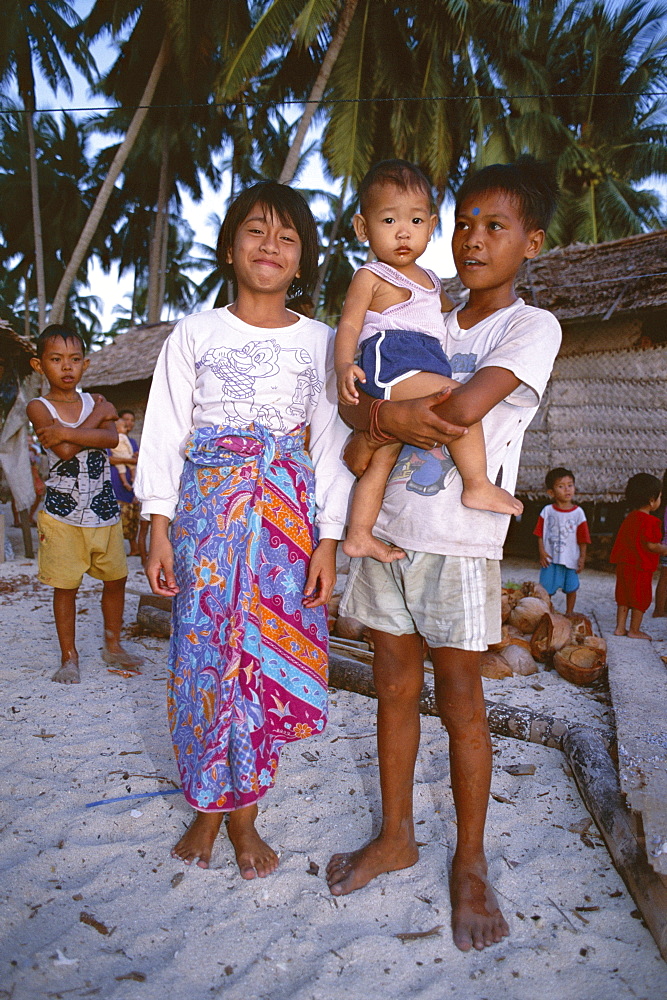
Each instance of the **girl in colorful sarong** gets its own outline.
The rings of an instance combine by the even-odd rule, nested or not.
[[[317,275],[318,238],[314,219],[301,195],[271,180],[247,189],[231,204],[216,246],[219,265],[236,286],[232,304],[181,320],[166,341],[156,366],[144,424],[135,489],[152,527],[146,573],[154,593],[173,597],[173,626],[169,655],[168,714],[185,799],[197,810],[194,822],[172,850],[173,856],[206,869],[224,815],[242,878],[269,875],[279,858],[255,829],[259,798],[274,784],[281,746],[322,731],[327,717],[327,602],[334,586],[336,541],[343,536],[352,477],[340,458],[348,431],[338,416],[331,331],[325,325],[287,310],[286,297],[311,290]]]

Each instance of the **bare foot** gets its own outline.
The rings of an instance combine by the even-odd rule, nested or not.
[[[220,828],[224,814],[222,812],[208,813],[197,811],[194,821],[183,836],[172,849],[171,856],[175,858],[179,858],[189,866],[194,860],[200,868],[208,869],[214,843]]]
[[[638,631],[628,630],[627,637],[635,639],[642,639],[652,641],[652,637],[648,634],[640,630]]]
[[[348,894],[364,886],[380,874],[412,867],[419,860],[419,852],[414,839],[399,842],[379,836],[357,851],[333,855],[327,867],[327,880],[331,893],[336,896]]]
[[[270,874],[278,867],[279,861],[278,857],[272,849],[259,835],[254,825],[254,821],[257,814],[257,806],[251,806],[237,810],[229,814],[228,833],[231,842],[234,848],[241,877],[247,880],[253,879],[257,876],[263,878]]]
[[[667,613],[663,613],[654,611],[652,615],[653,618],[658,618],[667,617]]]
[[[349,531],[342,545],[344,553],[351,557],[358,557],[369,556],[383,563],[390,563],[405,557],[405,552],[399,547],[379,541],[372,534],[359,531]]]
[[[507,491],[495,486],[489,482],[477,486],[473,489],[464,487],[461,497],[462,504],[468,508],[484,510],[517,516],[523,512],[523,503]]]
[[[137,673],[141,673],[139,667],[145,663],[144,658],[127,650],[118,643],[106,643],[102,653],[102,658],[105,663],[110,666],[116,666]]]
[[[509,928],[501,912],[494,892],[487,878],[485,861],[469,866],[454,859],[451,884],[452,923],[453,939],[456,946],[462,951],[467,952],[473,947],[480,951],[487,947],[500,941],[509,934]]]
[[[613,634],[616,636],[627,636],[628,634],[626,630],[617,628],[615,630]]]
[[[52,681],[67,684],[73,684],[80,683],[80,676],[79,665],[77,656],[71,655],[63,661],[60,667],[52,676]]]

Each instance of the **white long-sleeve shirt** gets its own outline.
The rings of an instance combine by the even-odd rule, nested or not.
[[[333,332],[322,323],[301,316],[289,327],[265,329],[251,326],[234,316],[227,306],[185,318],[179,322],[165,342],[156,365],[143,428],[134,491],[142,506],[142,515],[161,514],[173,519],[178,499],[187,440],[196,428],[224,425],[243,427],[256,420],[280,437],[304,422],[310,425],[309,451],[315,467],[317,522],[320,538],[343,538],[349,496],[354,479],[342,461],[342,449],[350,432],[338,415],[335,376],[333,366]]]

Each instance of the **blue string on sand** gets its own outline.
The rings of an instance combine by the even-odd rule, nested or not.
[[[164,795],[180,794],[182,789],[166,789],[166,790],[132,794],[114,798],[86,803],[84,808],[88,808],[130,800],[140,799]]]

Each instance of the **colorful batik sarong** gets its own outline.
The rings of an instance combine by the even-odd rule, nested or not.
[[[217,427],[196,429],[187,445],[179,504],[172,527],[176,579],[180,590],[174,601],[168,689],[168,715],[186,801],[199,811],[230,811],[256,802],[274,784],[281,746],[323,730],[326,723],[328,643],[326,607],[307,609],[302,603],[309,561],[314,545],[314,476],[312,464],[304,449],[304,427],[278,438],[260,424],[245,428]]]

